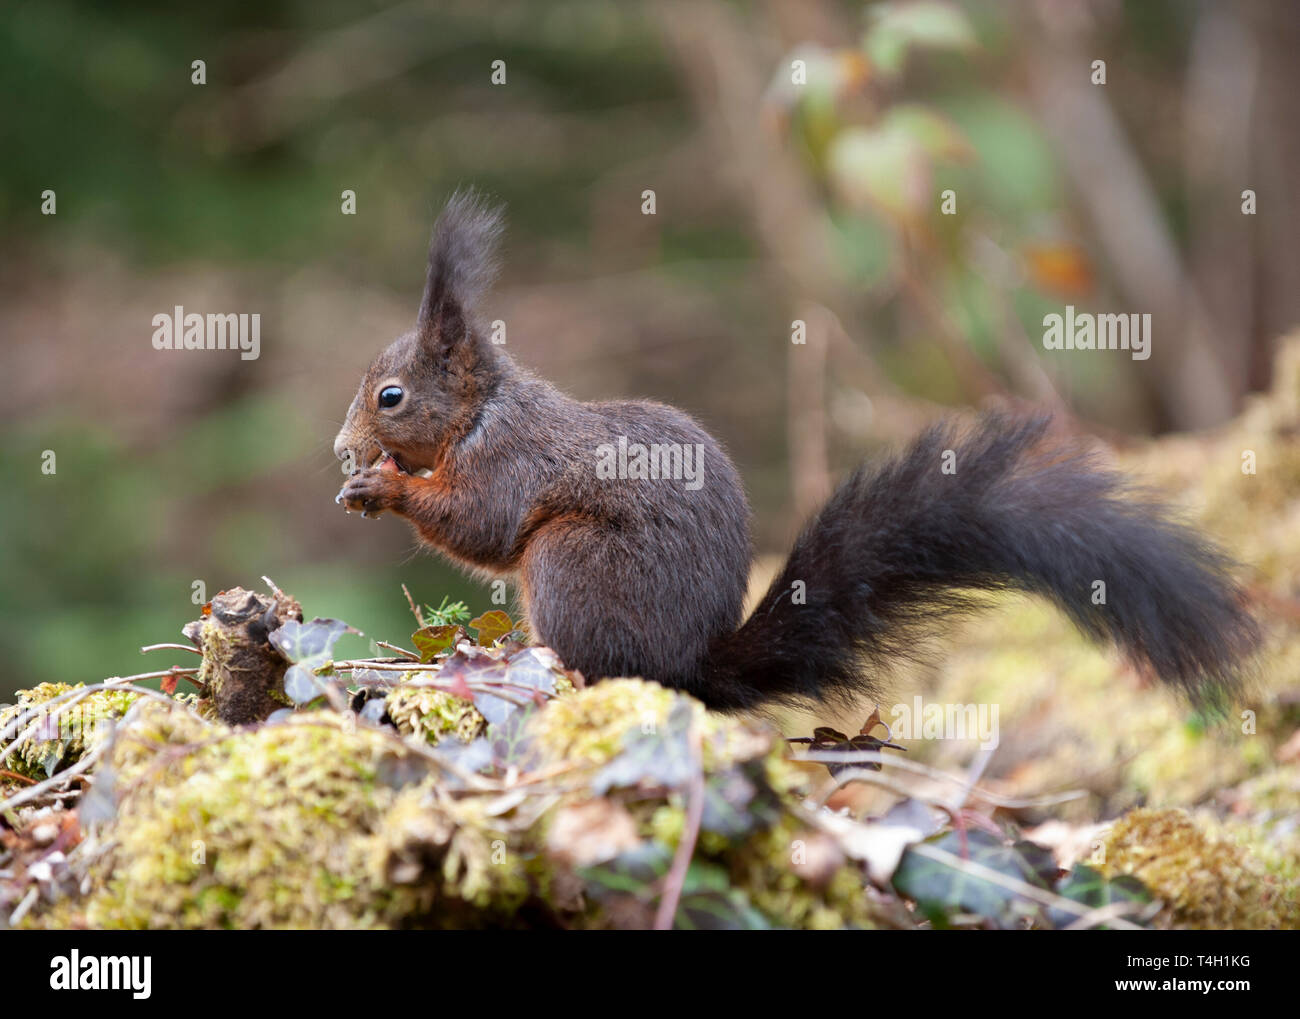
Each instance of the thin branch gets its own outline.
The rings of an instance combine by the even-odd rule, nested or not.
[[[966,792],[976,792],[980,798],[994,805],[1010,809],[1023,809],[1055,805],[1085,797],[1087,793],[1083,789],[1028,798],[1011,798],[998,795],[970,783],[963,777],[953,775],[920,763],[895,756],[887,756],[879,752],[866,750],[846,752],[812,752],[792,757],[792,760],[834,764],[869,763],[880,763],[958,785]],[[837,777],[837,784],[826,795],[843,785],[859,777],[855,771]]]
[[[161,643],[141,647],[142,654],[161,649],[172,649],[188,651],[195,654],[202,656],[202,651],[195,647],[173,643]]]
[[[1146,913],[1155,914],[1162,905],[1160,902],[1148,903],[1120,901],[1107,904],[1096,908],[1063,928],[1065,930],[1079,930],[1090,929],[1104,923],[1112,923],[1117,919],[1130,915],[1136,915],[1141,919],[1146,919]]]
[[[0,810],[10,811],[64,784],[71,779],[86,771],[97,762],[103,750],[103,743],[96,746],[82,756],[75,764],[43,781],[22,790],[10,797],[0,802]]]
[[[402,656],[407,659],[419,662],[420,656],[400,647],[384,641],[376,640],[376,646],[392,651]]]
[[[6,763],[16,747],[36,732],[39,725],[52,723],[60,713],[95,692],[130,688],[134,694],[155,698],[170,704],[176,703],[172,698],[151,689],[130,686],[135,680],[165,677],[198,671],[174,669],[162,672],[140,674],[129,677],[115,677],[106,681],[74,689],[49,700],[30,705],[0,732],[0,744],[4,742],[27,721],[35,716],[42,716],[53,708],[58,708],[49,714],[48,718],[38,717],[9,742],[3,754],[0,754],[0,764]]]
[[[705,793],[702,757],[702,741],[698,726],[692,723],[689,739],[691,752],[692,770],[687,792],[688,796],[685,827],[675,853],[672,865],[664,880],[664,888],[655,919],[655,930],[668,930],[672,928],[688,869],[695,850],[701,826]]]
[[[405,595],[411,610],[417,622],[417,625],[422,628],[426,624],[406,585],[402,583],[401,588]]]

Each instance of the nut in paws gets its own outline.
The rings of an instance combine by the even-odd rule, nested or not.
[[[374,514],[395,508],[402,496],[402,483],[400,477],[392,472],[369,469],[351,476],[345,483],[336,500],[350,510],[359,510],[366,514]]]

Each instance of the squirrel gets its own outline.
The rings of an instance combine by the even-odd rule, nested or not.
[[[687,692],[714,709],[728,711],[872,697],[891,661],[912,653],[937,618],[974,608],[971,592],[1016,589],[1048,597],[1090,638],[1114,641],[1130,658],[1194,697],[1231,688],[1260,639],[1258,627],[1224,553],[1077,445],[1048,442],[1049,417],[987,413],[966,433],[949,424],[934,425],[894,460],[854,470],[803,530],[782,570],[748,619],[741,619],[751,563],[749,508],[737,470],[718,442],[685,412],[649,401],[578,402],[522,368],[488,336],[474,313],[493,276],[503,214],[472,193],[457,192],[435,222],[417,325],[378,354],[365,374],[333,449],[352,471],[335,501],[364,514],[390,512],[410,522],[421,541],[478,576],[515,578],[531,634],[588,679],[633,675]]]

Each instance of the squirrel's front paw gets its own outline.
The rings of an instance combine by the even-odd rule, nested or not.
[[[404,477],[396,472],[369,469],[350,476],[335,500],[347,509],[360,511],[365,515],[377,514],[385,510],[396,510],[400,506],[404,491]]]

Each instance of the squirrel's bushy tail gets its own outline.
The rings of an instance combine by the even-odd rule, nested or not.
[[[1017,420],[994,414],[962,439],[949,424],[932,427],[902,456],[875,468],[861,467],[845,481],[798,539],[785,567],[741,629],[716,642],[705,665],[711,697],[718,707],[743,708],[764,702],[840,699],[881,693],[876,682],[892,660],[913,654],[937,618],[973,607],[969,592],[1013,588],[1048,596],[1091,638],[1110,639],[1165,680],[1196,696],[1234,683],[1239,664],[1258,645],[1259,633],[1223,553],[1085,452],[1044,443],[1047,419]]]

